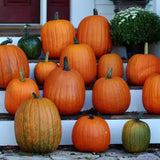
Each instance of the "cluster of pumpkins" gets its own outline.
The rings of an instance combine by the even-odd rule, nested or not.
[[[33,55],[27,54],[27,50],[22,47],[25,43],[21,39],[17,46],[5,44],[10,43],[10,39],[2,43],[0,47],[0,86],[6,87],[5,102],[6,110],[11,114],[15,114],[15,133],[17,142],[21,149],[28,152],[37,152],[41,153],[50,152],[57,148],[61,139],[61,120],[60,115],[70,115],[77,114],[83,108],[85,97],[85,86],[95,82],[93,86],[92,95],[93,105],[98,112],[105,114],[123,114],[128,108],[131,100],[129,87],[126,81],[122,79],[123,73],[123,63],[121,57],[115,53],[107,53],[112,50],[112,41],[111,41],[109,24],[106,18],[97,14],[96,10],[93,11],[95,15],[86,17],[81,21],[77,30],[77,36],[73,26],[68,20],[58,20],[58,13],[55,14],[55,20],[49,21],[42,26],[41,33],[42,48],[46,58],[45,62],[41,62],[37,63],[34,72],[37,83],[29,78],[29,69],[28,58]],[[159,90],[160,76],[160,60],[155,56],[148,54],[137,54],[129,59],[126,70],[127,79],[130,84],[139,85],[144,85],[143,90],[143,102],[147,111],[153,113],[160,113],[159,103],[159,98],[160,94]],[[107,122],[102,118],[94,116],[84,116],[77,120],[73,129],[72,136],[73,143],[78,150],[85,151],[100,152],[106,150],[110,143],[110,131]],[[148,146],[150,138],[150,130],[148,126],[145,122],[140,121],[141,115],[135,120],[131,120],[123,134],[123,142],[127,151],[134,152],[142,151]],[[39,98],[39,89],[37,84],[43,84],[43,98]],[[60,63],[60,67],[54,62],[48,62],[48,58],[58,58]],[[135,130],[139,123],[138,132],[134,131],[132,122],[136,124]],[[135,136],[141,136],[139,139]],[[132,130],[128,129],[132,126]],[[29,48],[29,43],[26,44]],[[96,60],[98,58],[98,64]]]

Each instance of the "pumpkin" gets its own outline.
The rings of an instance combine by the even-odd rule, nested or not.
[[[28,99],[34,97],[31,95],[31,91],[34,91],[39,97],[39,89],[36,83],[32,79],[28,78],[24,78],[21,69],[19,72],[20,76],[20,80],[19,78],[12,79],[9,83],[6,88],[5,96],[5,100],[4,101],[6,110],[11,114],[15,114],[19,106]]]
[[[60,66],[63,67],[64,65],[63,60],[66,55],[68,59],[68,61],[70,68],[72,68],[78,71],[82,76],[85,82],[85,84],[89,84],[93,82],[95,80],[97,72],[97,69],[96,58],[93,50],[89,45],[85,44],[79,44],[78,40],[75,37],[75,44],[71,44],[66,47],[62,52],[60,58]]]
[[[24,76],[25,77],[29,77],[29,65],[28,60],[25,54],[22,49],[17,46],[10,44],[12,45],[7,45],[8,43],[12,43],[12,41],[11,39],[7,39],[7,40],[1,43],[0,46],[0,86],[2,87],[6,87],[10,81],[14,78],[19,78],[19,69],[21,69]]]
[[[45,57],[45,61],[43,62],[38,62],[35,67],[34,70],[34,75],[36,80],[38,84],[43,85],[46,78],[52,70],[58,67],[57,63],[55,62],[48,61],[49,52],[48,50]]]
[[[84,104],[85,96],[85,84],[83,79],[79,72],[73,69],[70,69],[68,65],[68,62],[67,57],[64,57],[64,68],[59,67],[55,69],[49,74],[44,83],[43,93],[43,97],[45,97],[53,101],[58,109],[61,115],[72,115],[78,113],[82,108]]]
[[[17,45],[23,50],[26,55],[28,59],[34,59],[38,58],[41,54],[41,43],[40,39],[36,36],[29,35],[29,33],[27,25],[24,26],[25,35],[21,38],[18,41]]]
[[[75,147],[80,151],[99,152],[105,151],[108,147],[110,143],[111,136],[109,127],[106,121],[103,119],[99,117],[95,116],[83,116],[79,118],[74,125],[72,132],[72,140]]]
[[[140,113],[136,119],[132,119],[126,122],[123,128],[122,135],[122,143],[124,147],[127,152],[139,152],[144,151],[148,148],[150,141],[150,129],[147,123],[143,121],[140,120],[140,117],[141,119],[143,113]]]
[[[48,99],[46,98],[38,98],[34,93],[34,98],[29,99],[23,103],[21,105],[18,109],[15,115],[15,121],[14,125],[15,129],[15,135],[17,143],[21,150],[26,152],[37,153],[47,153],[56,150],[60,142],[61,138],[61,121],[59,113],[54,103]]]
[[[101,57],[98,62],[98,67],[97,65],[98,69],[97,67],[98,78],[103,77],[105,77],[107,74],[109,69],[111,68],[113,69],[112,76],[113,78],[113,76],[117,76],[122,77],[123,75],[124,70],[123,66],[123,62],[120,56],[116,53],[109,53],[111,54],[106,54],[102,56]]]
[[[57,13],[56,11],[54,20],[51,20],[46,23],[42,26],[41,33],[42,48],[44,53],[45,54],[48,50],[49,52],[49,58],[60,58],[61,53],[64,48],[70,44],[72,44],[74,43],[75,31],[74,26],[68,20],[60,19],[59,19],[58,15],[58,11]]]
[[[77,37],[80,43],[85,43],[91,46],[93,49],[95,53],[96,57],[100,57],[104,54],[108,53],[108,49],[112,50],[112,46],[110,34],[110,26],[108,20],[104,17],[100,15],[98,15],[98,13],[96,9],[94,9],[94,15],[88,16],[83,19],[78,26],[77,33]]]
[[[126,76],[129,83],[135,85],[143,85],[147,77],[151,75],[153,73],[160,73],[160,62],[159,58],[154,55],[148,54],[148,43],[145,43],[145,54],[136,54],[132,56],[129,60],[127,64],[126,71]]]
[[[110,69],[106,77],[99,78],[94,84],[92,92],[92,99],[93,105],[96,110],[101,113],[108,114],[121,114],[127,110],[130,104],[130,90],[126,82],[120,77],[112,77],[112,69]]]
[[[160,114],[160,75],[158,74],[154,74],[150,76],[145,80],[144,85],[142,91],[142,100],[144,108],[150,113],[159,114]]]

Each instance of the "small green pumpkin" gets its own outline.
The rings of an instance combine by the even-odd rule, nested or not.
[[[28,59],[35,59],[39,57],[41,53],[41,41],[38,37],[30,35],[29,36],[29,32],[26,24],[24,27],[24,29],[25,35],[21,38],[19,40],[17,45],[24,51]]]
[[[143,112],[141,112],[136,119],[132,119],[126,122],[123,128],[122,135],[122,143],[124,147],[127,152],[140,152],[146,150],[149,145],[150,141],[150,129],[147,123],[143,121],[140,120],[143,114]]]

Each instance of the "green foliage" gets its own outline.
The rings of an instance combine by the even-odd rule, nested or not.
[[[111,34],[114,45],[128,45],[132,44],[134,45],[142,43],[147,42],[151,43],[156,42],[160,40],[160,18],[157,14],[146,9],[144,9],[137,7],[132,7],[122,11],[121,11],[115,14],[114,18],[112,19],[110,23],[111,27]]]

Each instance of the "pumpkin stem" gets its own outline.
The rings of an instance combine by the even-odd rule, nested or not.
[[[47,51],[46,54],[45,58],[45,62],[48,62],[49,55],[49,51]]]
[[[93,15],[98,15],[98,12],[96,8],[94,8],[93,11]]]
[[[66,55],[64,58],[64,66],[63,70],[66,71],[70,71],[68,61],[68,59]]]
[[[144,54],[148,54],[148,42],[145,42],[144,49]]]
[[[54,20],[59,20],[59,13],[57,12],[55,12],[54,16]]]
[[[34,98],[38,98],[38,96],[36,95],[37,94],[32,91],[31,94],[32,94]]]
[[[89,115],[89,118],[87,119],[94,119],[94,116],[93,115]]]
[[[79,40],[75,37],[74,38],[74,44],[79,44]]]
[[[143,112],[140,112],[135,120],[137,122],[139,122],[143,115]]]
[[[21,69],[19,69],[19,73],[21,82],[25,82],[25,78],[24,77]]]
[[[7,38],[7,40],[3,41],[0,45],[7,45],[8,43],[12,43],[14,41],[10,38]]]
[[[113,78],[112,77],[112,68],[109,69],[109,70],[106,78],[109,79]]]
[[[29,35],[29,31],[27,25],[28,24],[24,25],[24,27],[25,37],[28,37]]]

